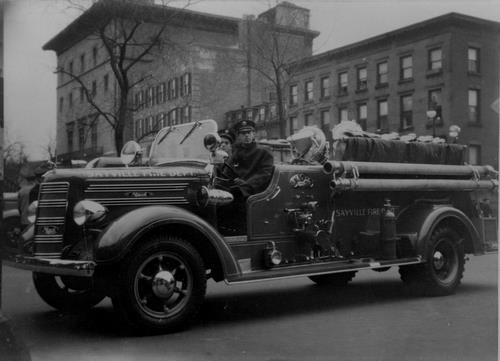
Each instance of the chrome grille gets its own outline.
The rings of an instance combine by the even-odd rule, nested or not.
[[[54,182],[52,183],[41,183],[40,188],[38,201],[37,218],[35,224],[34,249],[34,256],[46,258],[60,258],[62,251],[64,240],[65,220],[68,204],[68,198],[69,182]]]

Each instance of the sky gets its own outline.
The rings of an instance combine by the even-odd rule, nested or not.
[[[85,0],[5,0],[6,4],[4,19],[4,63],[5,145],[18,141],[24,143],[30,158],[34,160],[47,158],[46,146],[55,140],[56,108],[56,78],[54,71],[56,64],[55,52],[42,50],[43,45],[79,15],[79,11],[70,6],[70,2],[84,5],[90,2]],[[314,54],[323,52],[450,12],[455,12],[500,22],[500,0],[320,0],[287,0],[297,5],[310,9],[310,28],[320,32],[313,45]],[[276,4],[277,0],[240,0],[236,1],[204,0],[192,0],[188,9],[240,18],[244,15],[252,14],[258,15]],[[186,1],[177,0],[168,2],[172,6],[184,6]]]

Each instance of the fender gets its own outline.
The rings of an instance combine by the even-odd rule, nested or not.
[[[478,231],[468,217],[460,210],[450,205],[446,205],[424,204],[411,207],[403,211],[397,218],[397,233],[402,234],[407,234],[416,233],[417,237],[414,246],[418,254],[425,255],[427,242],[432,233],[439,223],[446,219],[451,219],[463,225],[465,231],[468,232],[468,237],[464,234],[463,236],[470,239],[473,253],[476,254],[482,254],[483,252]]]
[[[136,209],[114,220],[102,233],[97,240],[95,252],[95,259],[97,263],[112,263],[120,260],[139,238],[154,228],[159,226],[171,224],[180,224],[189,226],[201,232],[215,248],[222,265],[224,277],[229,277],[240,273],[239,267],[223,237],[214,229],[214,227],[198,216],[182,208],[171,206],[149,206]]]

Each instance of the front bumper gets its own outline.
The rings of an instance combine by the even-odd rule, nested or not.
[[[95,262],[91,261],[68,260],[54,259],[48,259],[33,257],[18,255],[5,259],[4,263],[9,266],[22,269],[29,270],[35,272],[45,273],[62,276],[68,276],[91,277],[93,276],[95,268]]]

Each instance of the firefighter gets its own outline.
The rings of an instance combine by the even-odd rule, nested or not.
[[[234,195],[236,200],[245,200],[248,196],[263,191],[267,186],[272,176],[273,168],[273,157],[269,151],[258,147],[255,138],[255,123],[251,121],[240,121],[235,126],[235,132],[237,136],[232,155],[227,162],[229,166],[224,171],[227,176],[234,179],[233,183],[230,187],[230,192]]]
[[[221,139],[220,148],[221,150],[227,152],[229,158],[232,154],[232,146],[234,142],[234,137],[232,133],[229,129],[224,129],[218,132]]]

